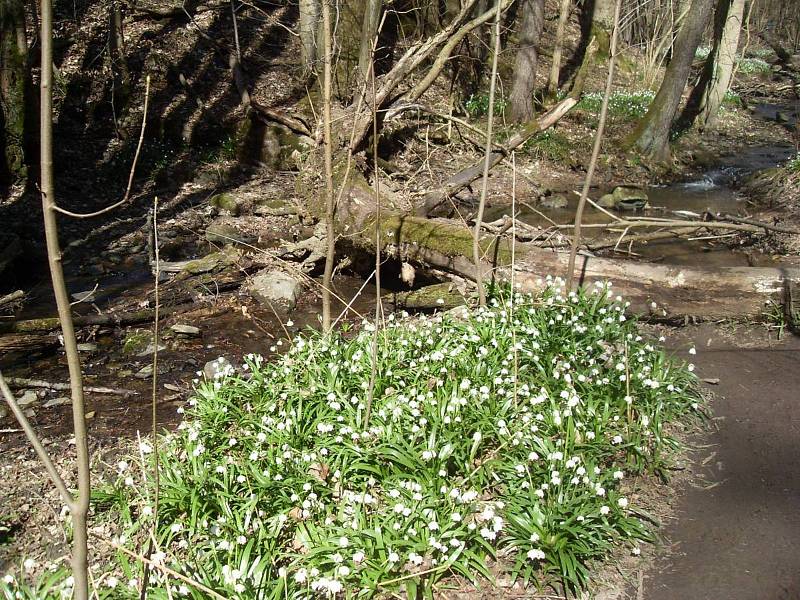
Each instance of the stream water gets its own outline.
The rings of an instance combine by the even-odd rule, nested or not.
[[[784,146],[754,146],[737,153],[724,156],[717,165],[690,179],[647,188],[650,208],[639,212],[610,211],[624,218],[631,215],[690,219],[690,215],[674,215],[675,210],[700,215],[706,212],[740,215],[747,211],[747,203],[735,189],[749,174],[775,166],[791,157],[796,149],[788,143]],[[671,239],[629,245],[623,241],[618,248],[618,252],[652,261],[678,265],[701,265],[709,267],[740,266],[769,266],[776,262],[775,258],[759,252],[733,252],[724,242],[725,238],[707,239]],[[568,200],[567,206],[559,209],[532,208],[521,205],[517,218],[526,223],[542,227],[555,223],[564,224],[573,223],[578,201],[577,193],[564,193]],[[587,204],[582,223],[591,225],[610,222],[608,215]],[[583,228],[582,235],[587,242],[609,239],[608,234],[597,228]],[[510,213],[510,206],[494,206],[487,214],[488,221]],[[612,190],[607,188],[593,188],[589,197],[595,200]]]

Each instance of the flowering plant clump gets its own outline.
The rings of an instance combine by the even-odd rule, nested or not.
[[[374,326],[368,322],[355,336],[310,334],[297,337],[281,358],[269,363],[254,355],[247,356],[242,371],[199,382],[178,431],[160,440],[159,536],[151,560],[184,575],[199,587],[151,571],[150,597],[209,597],[208,589],[226,598],[368,597],[387,593],[430,596],[438,581],[455,574],[471,579],[493,578],[487,562],[493,558],[514,577],[541,586],[556,581],[574,592],[588,585],[590,561],[606,556],[614,547],[627,546],[638,555],[638,543],[651,537],[627,480],[638,473],[663,469],[676,445],[664,426],[686,423],[702,415],[691,367],[668,360],[656,344],[638,335],[636,323],[624,316],[626,305],[603,284],[566,296],[557,280],[537,296],[501,290],[486,309],[408,318],[390,316],[378,334],[376,374],[370,420],[366,423]],[[145,543],[153,522],[154,484],[135,463],[148,461],[152,446],[144,443],[140,454],[118,464],[119,478],[106,493],[116,507],[107,513],[123,526],[117,544]],[[137,597],[142,574],[134,561],[119,553],[119,562],[97,586],[114,597]]]
[[[608,112],[611,118],[636,119],[643,117],[646,113],[655,96],[654,92],[650,90],[628,92],[624,91],[617,91],[612,93],[609,98]],[[591,92],[583,95],[576,108],[595,115],[599,114],[603,98],[603,94],[599,92]]]

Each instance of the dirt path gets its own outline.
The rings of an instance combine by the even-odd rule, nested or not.
[[[697,443],[710,444],[695,452],[694,484],[682,493],[674,520],[664,531],[667,548],[646,577],[642,598],[648,600],[706,599],[711,600],[786,600],[800,598],[800,552],[796,549],[800,533],[800,406],[800,341],[789,334],[779,343],[761,330],[728,332],[708,327],[687,330],[675,344],[683,349],[693,341],[697,348],[696,364],[701,377],[721,379],[719,385],[713,387],[718,396],[713,404],[718,429]]]

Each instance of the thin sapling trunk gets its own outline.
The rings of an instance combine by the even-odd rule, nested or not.
[[[488,177],[491,164],[492,152],[492,134],[497,73],[498,56],[500,49],[500,38],[501,2],[497,0],[494,25],[494,43],[489,96],[488,117],[487,123],[485,153],[481,193],[473,235],[473,257],[479,302],[480,306],[485,306],[486,300],[483,282],[481,249],[480,244],[480,237],[488,187]]]

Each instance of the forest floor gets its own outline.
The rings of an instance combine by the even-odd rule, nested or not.
[[[191,303],[164,300],[175,312],[163,320],[159,366],[158,416],[161,427],[172,428],[180,421],[176,409],[188,399],[193,381],[206,362],[223,355],[234,361],[248,352],[272,355],[272,346],[319,320],[318,267],[302,274],[303,293],[291,313],[276,312],[254,300],[240,284],[259,269],[288,267],[272,251],[313,236],[315,224],[300,204],[293,171],[285,164],[277,169],[239,165],[231,132],[241,117],[231,97],[225,60],[198,52],[199,28],[215,36],[222,25],[203,12],[194,23],[175,28],[139,21],[127,34],[152,44],[151,52],[138,58],[164,77],[151,98],[160,125],[203,142],[146,144],[142,164],[145,173],[130,205],[107,222],[79,222],[62,228],[71,293],[96,290],[90,301],[75,306],[77,314],[134,310],[153,303],[146,214],[157,194],[161,207],[161,260],[172,262],[196,258],[218,249],[228,234],[242,237],[244,253],[231,270],[242,274],[234,287],[220,290],[212,279],[190,289]],[[798,595],[792,540],[800,533],[795,510],[800,485],[790,466],[798,461],[795,405],[798,344],[789,335],[777,343],[774,328],[724,324],[669,331],[675,347],[697,344],[700,376],[716,379],[715,428],[690,438],[694,450],[669,486],[660,486],[651,504],[665,525],[665,544],[644,550],[645,560],[620,556],[598,577],[597,598],[792,598]],[[798,151],[779,112],[796,122],[798,108],[791,97],[771,91],[769,77],[753,76],[740,80],[744,104],[727,106],[719,129],[703,137],[689,133],[677,146],[675,165],[668,171],[654,169],[617,147],[634,123],[636,108],[612,111],[606,148],[591,195],[594,199],[617,185],[695,184],[724,167],[722,187],[738,212],[775,224],[800,226],[800,186],[796,178],[770,170]],[[94,326],[81,329],[87,385],[120,388],[133,392],[128,397],[89,393],[87,411],[99,478],[139,433],[149,431],[150,381],[147,377],[153,346],[125,350],[126,342],[150,335],[150,323],[127,326]],[[60,192],[68,209],[95,209],[123,189],[139,116],[135,110],[121,126],[127,137],[101,140],[81,112],[85,102],[102,100],[85,66],[91,44],[68,55],[61,66],[65,82],[60,135],[72,143],[59,146]],[[0,523],[0,572],[24,554],[52,561],[65,552],[58,499],[10,415],[0,407],[0,505],[9,524]],[[568,219],[584,176],[597,112],[589,106],[579,109],[517,153],[517,173],[502,165],[490,177],[490,214],[507,213],[514,183],[519,200],[537,206],[542,198],[565,195],[569,206],[547,215]],[[395,127],[417,131],[385,156],[399,172],[381,174],[407,204],[480,155],[474,143],[442,122],[408,118]],[[774,234],[698,242],[679,251],[658,247],[645,258],[725,265],[798,264],[799,236]],[[32,248],[13,278],[3,281],[0,295],[21,287],[27,296],[23,307],[4,317],[33,318],[53,315],[53,307],[37,244],[39,226],[24,201],[0,201],[0,220],[17,223]],[[243,27],[243,41],[252,71],[267,73],[256,85],[270,106],[290,106],[294,96],[290,41]],[[70,463],[71,414],[62,390],[15,386],[28,393],[30,418],[66,472]],[[64,357],[51,346],[42,352],[9,353],[0,358],[3,375],[64,383]],[[363,280],[369,268],[344,261],[336,290],[350,307],[344,318],[356,324],[372,305],[375,288]],[[209,199],[226,192],[241,205],[235,216],[210,205]],[[634,73],[622,74],[618,92],[638,98]],[[390,264],[388,294],[401,289],[398,264]],[[87,15],[83,27],[101,33],[102,11]],[[199,326],[200,334],[192,337],[168,329],[174,324]],[[474,207],[475,194],[469,191],[458,199],[465,215]],[[185,52],[178,66],[169,66],[170,43]],[[445,90],[433,90],[431,102],[446,111]],[[461,589],[443,597],[482,597],[473,589]],[[507,588],[504,597],[535,597],[520,589]],[[747,176],[764,169],[767,174],[742,187]],[[589,84],[599,89],[604,73],[597,72]],[[208,234],[211,224],[224,234],[215,238]],[[498,597],[495,590],[483,591],[483,597]],[[179,86],[177,74],[191,76]]]

